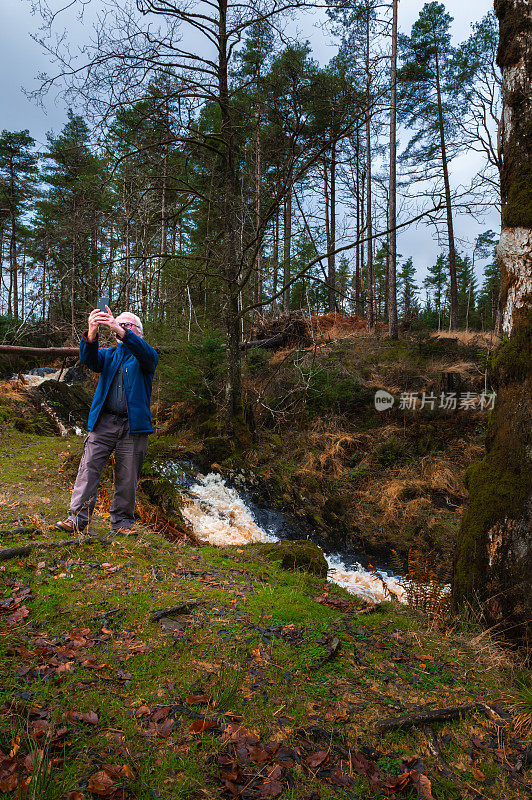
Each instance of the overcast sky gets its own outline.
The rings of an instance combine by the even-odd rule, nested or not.
[[[66,121],[66,110],[63,102],[48,95],[43,109],[30,100],[22,92],[35,87],[35,75],[49,69],[48,57],[41,52],[41,47],[31,39],[31,33],[36,33],[40,20],[31,14],[29,0],[0,0],[0,110],[0,129],[15,130],[28,129],[40,147],[45,148],[47,131],[59,132]],[[412,255],[420,278],[426,274],[426,267],[433,263],[440,249],[430,228],[424,225],[410,227],[399,234],[398,251],[405,257]],[[445,0],[446,9],[453,18],[452,33],[455,44],[462,41],[469,35],[472,23],[481,19],[493,6],[492,0]],[[498,215],[495,210],[479,224],[464,215],[457,215],[455,222],[457,238],[472,242],[478,233],[488,228],[498,231]],[[311,42],[314,57],[324,64],[335,53],[334,47],[327,43],[326,34],[307,16],[303,34]],[[399,0],[399,28],[409,34],[412,25],[424,4],[423,0]],[[454,173],[465,184],[477,159],[474,153],[460,159]],[[76,36],[81,40],[84,34],[77,25]],[[468,248],[459,242],[458,249],[467,252]]]

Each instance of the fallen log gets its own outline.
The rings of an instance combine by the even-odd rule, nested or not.
[[[79,347],[33,347],[9,345],[0,345],[0,354],[19,356],[29,356],[52,359],[71,356],[79,356]]]
[[[466,705],[460,706],[426,710],[404,715],[400,717],[378,720],[375,724],[375,731],[380,734],[392,730],[405,730],[417,726],[427,726],[434,722],[443,722],[456,719],[472,711],[479,710],[486,712],[488,707],[483,703],[472,703]]]
[[[149,618],[150,622],[156,622],[167,617],[172,617],[176,615],[184,615],[189,613],[195,607],[202,604],[200,601],[193,600],[189,600],[176,606],[175,606],[159,610],[153,613]]]
[[[60,358],[79,357],[79,347],[33,347],[9,345],[0,344],[0,355],[4,354],[9,356],[20,357],[31,357],[38,358],[42,360],[54,360]],[[245,341],[240,344],[241,351],[256,347],[260,348],[273,349],[285,345],[286,335],[283,333],[266,339],[251,341]],[[170,354],[179,352],[180,348],[171,346],[155,346],[154,348],[158,353],[165,354]],[[225,349],[225,344],[221,346]]]
[[[286,337],[285,333],[282,333],[275,336],[261,340],[247,341],[241,343],[241,349],[245,350],[249,348],[255,347],[267,349],[273,349],[285,345]]]

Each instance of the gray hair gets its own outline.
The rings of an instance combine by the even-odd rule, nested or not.
[[[125,312],[121,312],[119,316],[121,316],[126,313],[133,318],[134,321],[136,325],[139,329],[142,334],[143,332],[143,325],[141,320],[138,316],[133,313],[129,311],[123,311]]]

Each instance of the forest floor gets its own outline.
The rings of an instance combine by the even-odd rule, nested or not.
[[[488,798],[506,800],[526,798],[532,782],[530,743],[522,721],[512,713],[512,703],[526,679],[515,659],[472,624],[419,613],[391,601],[374,607],[306,572],[286,571],[265,558],[261,545],[227,548],[199,547],[189,540],[171,542],[139,523],[135,535],[109,541],[109,519],[103,502],[99,504],[91,529],[103,540],[39,550],[1,563],[3,598],[0,604],[0,792],[4,797],[38,800],[106,798],[279,798],[283,800],[325,800],[329,798]],[[30,541],[41,546],[59,537],[52,524],[65,515],[71,486],[72,468],[83,448],[80,437],[35,436],[5,426],[0,434],[0,524],[3,548]],[[378,721],[431,709],[467,706],[460,719],[377,733]],[[155,611],[187,605],[151,622]]]

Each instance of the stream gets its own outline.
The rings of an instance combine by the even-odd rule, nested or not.
[[[165,461],[154,465],[157,473],[171,481],[181,490],[183,501],[182,514],[199,540],[214,546],[243,545],[260,542],[270,542],[308,538],[322,549],[329,567],[328,580],[369,601],[380,602],[392,595],[402,602],[406,602],[405,582],[387,568],[375,570],[369,566],[369,559],[346,548],[339,551],[332,550],[326,539],[301,528],[301,524],[287,514],[257,505],[246,491],[233,489],[219,474],[211,472],[205,475],[198,472],[191,462]],[[65,374],[52,368],[43,367],[32,370],[23,376],[27,386],[37,387],[46,380],[64,380]],[[43,402],[44,409],[56,422],[62,436],[70,430],[80,436],[84,433],[77,425],[68,429],[59,419],[54,409]],[[14,375],[11,380],[16,380],[18,376]]]
[[[404,583],[400,577],[380,568],[377,575],[369,567],[367,559],[348,550],[338,551],[329,550],[325,541],[301,532],[300,526],[286,514],[274,510],[261,508],[253,502],[246,492],[231,488],[219,474],[211,472],[205,475],[196,472],[190,463],[167,461],[153,465],[157,472],[180,488],[184,500],[181,512],[199,540],[214,546],[243,545],[254,543],[306,538],[313,540],[323,551],[329,567],[328,580],[369,601],[380,602],[392,595],[402,602],[406,602],[406,593]]]

